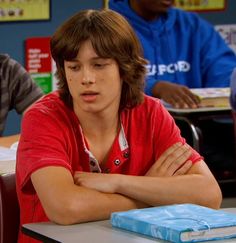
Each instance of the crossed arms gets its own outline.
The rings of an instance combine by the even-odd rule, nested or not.
[[[69,171],[63,167],[59,167],[51,166],[40,169],[31,174],[31,178],[32,182],[47,215],[50,220],[60,224],[68,224],[107,219],[112,212],[137,208],[177,203],[193,203],[208,206],[214,208],[219,208],[222,198],[220,190],[216,181],[203,160],[193,164],[188,159],[191,154],[189,146],[177,143],[165,151],[144,176],[133,176],[117,174],[90,173],[80,172],[76,172],[73,177]]]

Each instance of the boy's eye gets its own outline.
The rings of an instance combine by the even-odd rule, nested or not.
[[[101,67],[105,65],[106,64],[99,63],[95,63],[94,66],[97,67]]]
[[[92,64],[95,66],[93,67],[99,68],[103,68],[109,64],[108,62],[100,62]]]
[[[77,65],[72,65],[67,67],[73,71],[79,70],[79,66]]]

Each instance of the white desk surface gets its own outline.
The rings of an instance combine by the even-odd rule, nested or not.
[[[12,141],[7,138],[7,139],[2,138],[4,137],[0,137],[0,171],[0,175],[6,174],[13,173],[15,172],[16,160],[16,149],[11,148],[6,145],[7,144],[2,144],[1,142]],[[5,145],[7,146],[2,146]]]
[[[118,229],[112,227],[109,220],[100,221],[66,226],[57,225],[50,222],[40,223],[26,224],[22,227],[33,232],[48,238],[46,242],[52,242],[75,243],[92,243],[96,242],[117,243],[147,243],[156,242],[163,243],[168,241],[164,241],[147,237],[131,232]],[[236,242],[235,237],[234,239],[217,241],[211,241],[209,242],[228,243]],[[232,212],[236,214],[236,208],[231,208],[225,209],[225,208],[221,210]]]
[[[16,161],[14,160],[3,160],[5,161],[0,161],[0,175],[12,173],[15,173]]]

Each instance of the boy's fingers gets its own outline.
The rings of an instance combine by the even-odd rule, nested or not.
[[[189,160],[184,164],[183,165],[183,166],[175,171],[174,176],[181,175],[182,175],[186,174],[191,167],[192,166],[192,162],[193,161]]]

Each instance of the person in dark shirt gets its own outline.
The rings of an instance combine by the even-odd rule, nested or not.
[[[1,137],[4,130],[5,125],[7,117],[9,111],[15,109],[18,114],[23,114],[27,109],[30,105],[43,96],[42,90],[35,84],[30,75],[22,66],[22,65],[15,60],[9,57],[9,55],[4,54],[0,54],[0,145],[9,145],[15,141],[19,140],[19,135],[15,135],[10,137]]]

